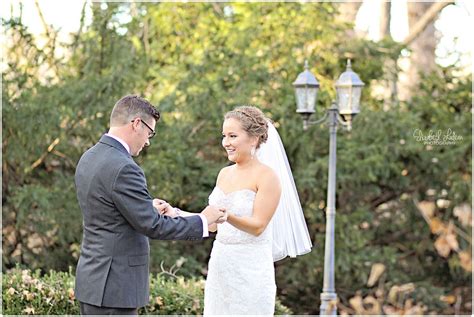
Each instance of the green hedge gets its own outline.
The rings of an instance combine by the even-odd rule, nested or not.
[[[74,276],[71,271],[67,272],[59,272],[51,271],[47,274],[41,275],[40,270],[32,271],[17,268],[2,274],[2,289],[3,309],[2,314],[9,315],[22,315],[26,314],[45,315],[79,315],[79,306],[74,296]],[[203,312],[204,279],[185,279],[181,277],[175,277],[162,274],[150,276],[150,303],[138,312],[143,315],[182,314],[197,315]],[[291,314],[290,310],[284,306],[277,300],[276,309],[276,314]]]

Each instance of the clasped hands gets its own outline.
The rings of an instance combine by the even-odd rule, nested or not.
[[[161,199],[153,199],[153,206],[157,209],[160,214],[175,218],[176,217],[183,217],[197,215],[194,213],[189,213],[173,207],[167,202]],[[208,206],[200,213],[205,216],[207,220],[209,225],[216,223],[220,224],[226,222],[228,215],[226,209],[215,206]]]

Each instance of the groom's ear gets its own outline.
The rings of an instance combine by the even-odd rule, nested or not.
[[[138,117],[137,117],[135,118],[134,118],[131,120],[132,126],[134,129],[137,129],[139,126],[141,122],[139,121],[142,120]]]

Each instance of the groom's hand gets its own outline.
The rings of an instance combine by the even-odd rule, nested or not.
[[[210,225],[217,222],[224,217],[225,217],[226,213],[225,214],[225,209],[216,207],[217,206],[208,206],[200,213],[205,216],[208,222],[208,225]]]
[[[171,217],[175,217],[178,215],[176,215],[173,207],[171,207],[171,205],[165,201],[160,199],[153,199],[153,205],[158,211],[161,215],[166,215]]]

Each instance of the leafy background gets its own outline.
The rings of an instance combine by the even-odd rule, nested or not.
[[[20,17],[2,21],[10,43],[4,53],[7,69],[2,75],[2,159],[3,273],[19,266],[42,272],[53,270],[67,272],[77,264],[82,236],[82,218],[76,199],[73,179],[76,164],[81,154],[96,142],[106,130],[112,105],[123,95],[136,92],[158,106],[163,118],[157,126],[158,135],[136,161],[145,169],[151,194],[183,209],[197,212],[204,208],[218,172],[228,162],[220,145],[220,132],[223,114],[237,105],[256,104],[276,123],[286,148],[315,248],[309,255],[276,263],[278,296],[295,314],[318,314],[323,271],[328,149],[327,126],[315,126],[303,132],[301,119],[296,113],[292,84],[307,58],[321,85],[318,101],[318,117],[335,96],[334,81],[344,71],[346,58],[352,58],[353,68],[366,84],[362,99],[362,112],[355,120],[352,133],[338,132],[336,245],[336,289],[339,297],[338,310],[344,313],[405,313],[409,314],[471,312],[471,239],[471,99],[471,74],[464,77],[454,65],[423,74],[419,82],[413,84],[415,96],[406,102],[394,101],[388,107],[385,101],[370,94],[376,85],[387,80],[386,65],[400,56],[403,47],[389,40],[377,42],[346,36],[351,26],[336,19],[337,9],[333,3],[187,3],[107,3],[93,3],[92,25],[82,27],[70,44],[63,44],[65,55],[56,56],[56,30],[50,30],[46,44],[40,47]],[[152,273],[164,272],[190,279],[205,276],[212,239],[202,243],[152,241]],[[413,133],[417,128],[424,132],[450,129],[463,138],[451,145],[429,145],[415,139]],[[119,17],[130,12],[132,19],[126,22]]]

